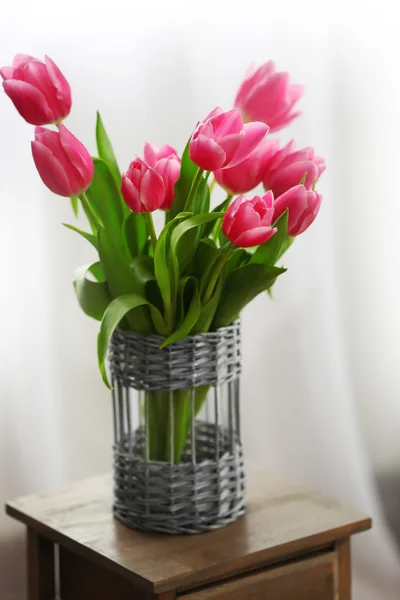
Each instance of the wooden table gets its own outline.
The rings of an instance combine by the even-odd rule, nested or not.
[[[273,474],[258,469],[251,473],[247,514],[232,525],[215,532],[191,536],[168,536],[161,534],[145,534],[131,530],[113,519],[111,511],[112,485],[110,476],[100,476],[72,485],[57,493],[40,494],[19,499],[6,505],[8,514],[28,525],[28,578],[29,600],[53,600],[58,589],[63,600],[284,600],[351,600],[350,535],[370,528],[372,520],[352,509],[341,505],[309,489],[290,484]]]

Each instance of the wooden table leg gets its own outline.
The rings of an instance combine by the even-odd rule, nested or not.
[[[351,585],[351,566],[350,543],[350,538],[345,538],[336,542],[337,564],[337,579],[338,577],[337,596],[338,600],[351,600],[352,596]]]
[[[54,558],[54,544],[37,534],[32,529],[28,528],[27,537],[28,595],[28,600],[54,600],[55,595]]]

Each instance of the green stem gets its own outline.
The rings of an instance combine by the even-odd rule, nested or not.
[[[190,211],[191,205],[195,196],[201,179],[203,174],[204,170],[200,168],[198,168],[196,175],[192,183],[187,199],[185,204],[184,211]]]
[[[213,293],[219,277],[222,271],[225,264],[234,248],[234,245],[229,241],[224,251],[222,251],[219,259],[216,263],[215,267],[210,277],[207,287],[206,287],[202,304],[205,305],[211,298]]]
[[[216,181],[215,176],[214,178],[211,182],[209,186],[210,190],[210,194],[211,194],[216,184]]]
[[[83,192],[79,197],[82,203],[83,208],[86,215],[88,219],[92,229],[95,234],[97,231],[98,218],[93,209],[89,201],[85,192]]]
[[[153,249],[153,251],[155,251],[157,240],[154,224],[153,217],[152,219],[152,215],[149,211],[145,213],[149,233]]]

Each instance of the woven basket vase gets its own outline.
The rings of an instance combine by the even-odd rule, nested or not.
[[[109,360],[113,384],[114,450],[114,515],[129,527],[146,531],[158,531],[168,533],[196,533],[216,529],[234,521],[245,512],[245,479],[243,454],[240,436],[239,383],[241,363],[240,358],[240,322],[213,332],[190,336],[161,350],[162,338],[158,336],[143,336],[134,332],[116,330],[110,345]]]

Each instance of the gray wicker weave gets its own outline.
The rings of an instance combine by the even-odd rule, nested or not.
[[[196,533],[219,528],[235,520],[245,512],[245,478],[243,454],[240,435],[239,388],[240,367],[240,323],[236,323],[211,333],[197,334],[159,350],[163,338],[156,336],[143,336],[134,332],[117,331],[111,340],[109,358],[113,383],[114,445],[114,515],[129,527],[146,531],[158,531],[168,533]],[[177,390],[186,390],[190,409],[187,438],[178,462],[174,457],[174,430],[171,424],[168,435],[168,460],[151,460],[149,437],[149,412],[153,394],[162,391],[170,424],[174,423],[174,395]],[[196,388],[209,385],[209,392],[203,408],[195,418]],[[133,410],[134,401],[138,406]]]

